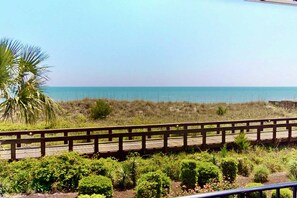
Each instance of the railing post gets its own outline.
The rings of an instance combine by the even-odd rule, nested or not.
[[[232,131],[233,135],[235,133],[234,126],[235,128],[235,123],[232,123],[232,129],[233,127]]]
[[[297,198],[296,197],[297,186],[294,186],[293,189],[293,198]]]
[[[21,138],[21,134],[17,134],[17,140],[20,140]],[[17,147],[21,147],[21,143],[17,143]]]
[[[261,198],[262,198],[263,194],[262,190],[261,190],[259,191],[258,192],[258,197]]]
[[[220,133],[219,127],[220,129],[220,124],[218,122],[217,126],[218,130],[217,128],[217,134],[221,134]]]
[[[182,127],[184,128],[183,129],[187,131],[188,130],[188,126],[186,125]]]
[[[69,152],[73,151],[73,139],[69,139]]]
[[[119,136],[119,154],[121,155],[123,152],[123,136]]]
[[[246,132],[249,132],[251,130],[249,129],[250,123],[248,121],[246,124],[247,127]]]
[[[260,143],[261,139],[261,128],[257,128],[257,142]]]
[[[45,156],[46,152],[45,149],[46,151],[46,145],[44,137],[43,137],[41,141],[41,157]]]
[[[203,130],[202,133],[202,148],[205,149],[206,147],[206,131]]]
[[[277,121],[275,121],[277,120],[273,121],[274,126],[273,127],[273,144],[277,143],[276,142],[276,133],[277,129],[275,125],[276,125]]]
[[[188,145],[187,146],[187,141],[188,131],[184,131],[183,136],[183,144],[184,150],[186,150]]]
[[[94,153],[98,153],[99,151],[99,144],[98,137],[95,137],[94,142]]]
[[[145,154],[146,148],[146,136],[144,133],[142,136],[142,153]]]
[[[89,130],[87,130],[86,135],[89,136],[91,135],[91,131]],[[87,142],[91,142],[91,139],[89,138],[88,137]]]
[[[292,134],[292,128],[290,125],[288,128],[288,142],[291,142]]]
[[[16,147],[15,143],[11,143],[11,160],[16,160]]]
[[[201,129],[204,129],[204,124],[201,124]],[[201,135],[203,135],[203,132],[201,130]]]
[[[276,197],[279,198],[280,198],[280,189],[278,187],[276,190]]]
[[[65,138],[68,137],[68,132],[64,132],[64,136]],[[68,142],[66,138],[64,141],[64,144],[68,144]]]
[[[149,132],[151,132],[151,127],[148,127],[147,130]],[[148,135],[148,139],[151,139],[151,135]]]
[[[112,129],[110,129],[109,128],[108,133],[110,136],[109,137],[109,141],[112,141],[113,138],[111,137],[112,133]]]
[[[166,133],[164,133],[164,137],[163,150],[164,153],[167,153],[168,143],[168,134]]]
[[[129,128],[128,130],[129,136],[129,140],[130,140],[134,139],[132,137],[132,128]]]
[[[226,142],[226,131],[224,130],[222,130],[222,144],[224,145]]]

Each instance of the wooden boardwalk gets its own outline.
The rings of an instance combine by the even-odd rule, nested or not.
[[[275,121],[274,124],[266,125],[264,123],[259,125],[252,125],[246,124],[242,126],[235,126],[231,123],[231,127],[225,126],[227,125],[217,127],[218,123],[217,122],[214,128],[207,128],[201,127],[198,129],[188,129],[188,125],[181,130],[172,130],[167,127],[167,131],[145,132],[132,133],[132,136],[141,137],[136,140],[131,140],[131,133],[125,133],[113,134],[113,139],[119,138],[115,141],[110,141],[98,142],[99,137],[111,139],[109,134],[93,135],[89,133],[86,135],[67,136],[59,137],[19,139],[13,139],[2,140],[2,148],[0,148],[0,155],[1,159],[19,159],[31,157],[40,157],[45,155],[45,147],[46,149],[46,155],[55,155],[67,151],[75,151],[84,154],[92,154],[96,153],[102,156],[115,156],[134,151],[138,151],[143,153],[160,152],[160,151],[167,152],[171,150],[191,148],[201,148],[199,149],[216,148],[221,147],[224,143],[231,144],[234,142],[234,138],[241,132],[246,132],[246,136],[253,144],[272,143],[277,144],[283,142],[293,142],[297,141],[297,130],[292,130],[292,127],[297,126],[297,123],[288,124],[286,120],[286,124],[278,124]],[[46,139],[51,143],[55,140],[60,141],[58,145],[52,145],[49,143],[41,142]],[[90,141],[85,143],[74,143],[73,140],[85,140]],[[7,140],[11,145],[10,149],[4,146]],[[37,139],[40,140],[40,145],[32,145],[32,143],[38,143]],[[39,131],[34,131],[34,133],[41,132]],[[203,127],[207,124],[203,123]],[[126,136],[126,140],[122,138]],[[42,149],[42,145],[44,145],[44,149]],[[64,140],[64,145],[61,141]],[[19,144],[19,147],[14,146]]]

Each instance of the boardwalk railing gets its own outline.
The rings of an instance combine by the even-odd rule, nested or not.
[[[272,190],[276,190],[276,197],[279,198],[280,198],[280,189],[285,188],[291,188],[293,192],[293,198],[296,198],[297,182],[289,182],[287,183],[273,184],[262,186],[257,187],[243,188],[228,190],[214,192],[208,193],[199,194],[195,195],[179,197],[182,198],[224,198],[229,196],[236,195],[240,198],[246,197],[247,194],[255,192],[259,194],[258,195],[257,197],[261,198],[264,191]]]
[[[252,143],[273,143],[297,141],[297,136],[292,137],[293,127],[297,127],[297,118],[282,118],[278,119],[245,120],[235,121],[212,122],[196,123],[178,123],[150,125],[124,126],[92,128],[61,129],[24,131],[5,131],[0,133],[0,142],[4,150],[10,151],[10,159],[14,160],[21,157],[17,156],[17,150],[34,148],[39,150],[40,156],[46,155],[46,150],[51,147],[64,145],[63,147],[72,152],[75,146],[88,144],[93,146],[92,151],[85,151],[88,153],[110,153],[106,155],[114,153],[120,155],[130,151],[137,151],[145,153],[150,150],[167,152],[169,149],[176,148],[184,149],[196,147],[203,149],[221,146],[226,143],[232,143],[235,135],[241,132],[245,132],[250,135],[250,139]],[[105,146],[105,150],[100,149],[101,146]],[[109,148],[109,145],[114,146]]]

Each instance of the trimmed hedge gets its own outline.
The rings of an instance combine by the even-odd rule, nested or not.
[[[137,192],[137,197],[141,197],[142,196],[151,194],[150,192],[145,192],[148,191],[152,191],[152,195],[153,197],[153,195],[158,197],[165,196],[170,193],[170,186],[171,182],[170,178],[160,171],[155,171],[157,172],[150,172],[143,175],[140,178],[137,182],[137,187],[136,194]]]
[[[231,157],[229,158],[223,158],[221,163],[221,167],[224,178],[226,180],[230,182],[234,182],[236,178],[238,171],[238,162],[235,158],[231,158]]]
[[[198,181],[199,186],[202,187],[206,184],[210,182],[210,181],[215,182],[219,181],[220,179],[220,171],[219,167],[218,167],[212,163],[208,162],[197,162]]]
[[[191,189],[195,188],[196,183],[198,180],[198,173],[196,169],[197,168],[197,164],[195,160],[185,159],[181,161],[180,166],[180,173],[181,185],[184,186],[182,185],[187,186],[185,187]]]
[[[79,195],[80,194],[85,194],[89,195],[96,194],[102,194],[106,196],[108,198],[112,197],[113,191],[113,187],[111,179],[108,178],[104,176],[90,175],[92,176],[84,177],[79,181],[78,188]]]

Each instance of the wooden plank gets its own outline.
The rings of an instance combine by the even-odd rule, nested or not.
[[[17,139],[20,140],[21,138],[21,134],[17,134]],[[21,143],[17,143],[17,147],[21,147]]]

